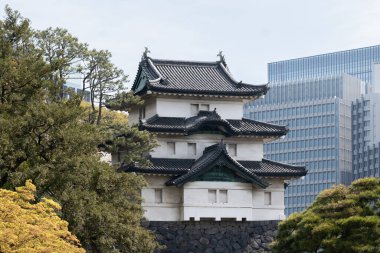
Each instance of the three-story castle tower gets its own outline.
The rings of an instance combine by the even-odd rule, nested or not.
[[[133,92],[144,100],[144,105],[131,109],[129,116],[129,124],[138,124],[139,128],[156,134],[159,145],[149,156],[152,165],[146,168],[135,165],[122,165],[120,170],[129,173],[137,173],[143,175],[149,185],[142,190],[143,204],[146,219],[154,221],[227,220],[247,221],[254,220],[279,220],[284,218],[284,186],[286,180],[302,177],[306,174],[305,167],[287,165],[263,158],[263,143],[285,136],[288,131],[287,127],[270,124],[243,118],[243,103],[262,97],[268,90],[268,85],[251,85],[237,81],[231,76],[223,56],[219,61],[207,62],[162,60],[153,59],[144,54],[139,66],[138,72],[132,88]]]

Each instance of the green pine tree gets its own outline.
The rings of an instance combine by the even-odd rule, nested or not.
[[[33,180],[38,190],[37,194],[39,198],[46,196],[55,200],[62,206],[61,217],[69,222],[69,230],[79,238],[83,246],[90,252],[152,252],[157,246],[153,233],[140,227],[140,221],[144,213],[141,205],[140,190],[146,184],[142,177],[124,173],[116,173],[112,166],[99,160],[98,146],[107,150],[121,148],[126,151],[125,162],[137,161],[146,162],[142,156],[155,146],[154,138],[148,133],[122,125],[115,124],[110,121],[106,124],[97,126],[86,122],[86,110],[80,106],[80,98],[75,96],[67,100],[59,99],[62,90],[54,88],[58,84],[53,77],[60,73],[44,57],[45,53],[35,43],[35,32],[31,29],[29,20],[22,18],[18,12],[6,7],[6,17],[0,21],[0,187],[10,189],[23,185],[29,179]],[[63,70],[71,69],[65,65]],[[58,85],[65,81],[59,80]],[[58,77],[65,78],[65,74]]]
[[[290,253],[304,252],[349,253],[370,253],[380,252],[380,179],[376,178],[363,178],[355,181],[348,187],[341,185],[323,191],[317,198],[311,206],[301,213],[292,214],[289,218],[279,224],[278,233],[276,241],[272,245],[273,252]]]

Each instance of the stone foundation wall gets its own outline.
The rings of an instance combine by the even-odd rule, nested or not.
[[[246,253],[255,252],[270,252],[269,245],[273,240],[276,235],[278,221],[248,221],[244,222],[228,221],[195,221],[182,222],[144,221],[142,225],[156,233],[157,239],[161,244],[166,246],[166,250],[157,250],[157,252],[173,253],[184,252],[191,252],[196,253],[200,252],[213,253],[242,252]]]

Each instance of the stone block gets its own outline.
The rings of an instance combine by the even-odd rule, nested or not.
[[[226,222],[211,221],[191,222],[148,222],[144,221],[145,226],[156,233],[158,241],[168,248],[154,252],[160,253],[179,252],[206,252],[210,253],[219,252],[245,252],[249,253],[254,252],[270,252],[269,245],[275,237],[278,222],[268,221]]]
[[[200,243],[204,245],[208,245],[209,243],[209,239],[205,238],[206,237],[201,237],[199,240]]]

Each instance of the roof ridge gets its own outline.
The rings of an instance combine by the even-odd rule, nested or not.
[[[148,57],[153,63],[162,62],[157,64],[164,64],[177,63],[186,65],[197,64],[202,65],[200,64],[211,65],[217,66],[219,62],[220,61],[198,61],[184,60],[180,60],[162,59],[156,59],[149,57]]]
[[[230,72],[224,65],[223,63],[219,61],[218,64],[218,65],[222,70],[223,72],[235,85],[240,86],[241,83],[242,85],[242,81],[239,82],[235,79],[234,78]]]

